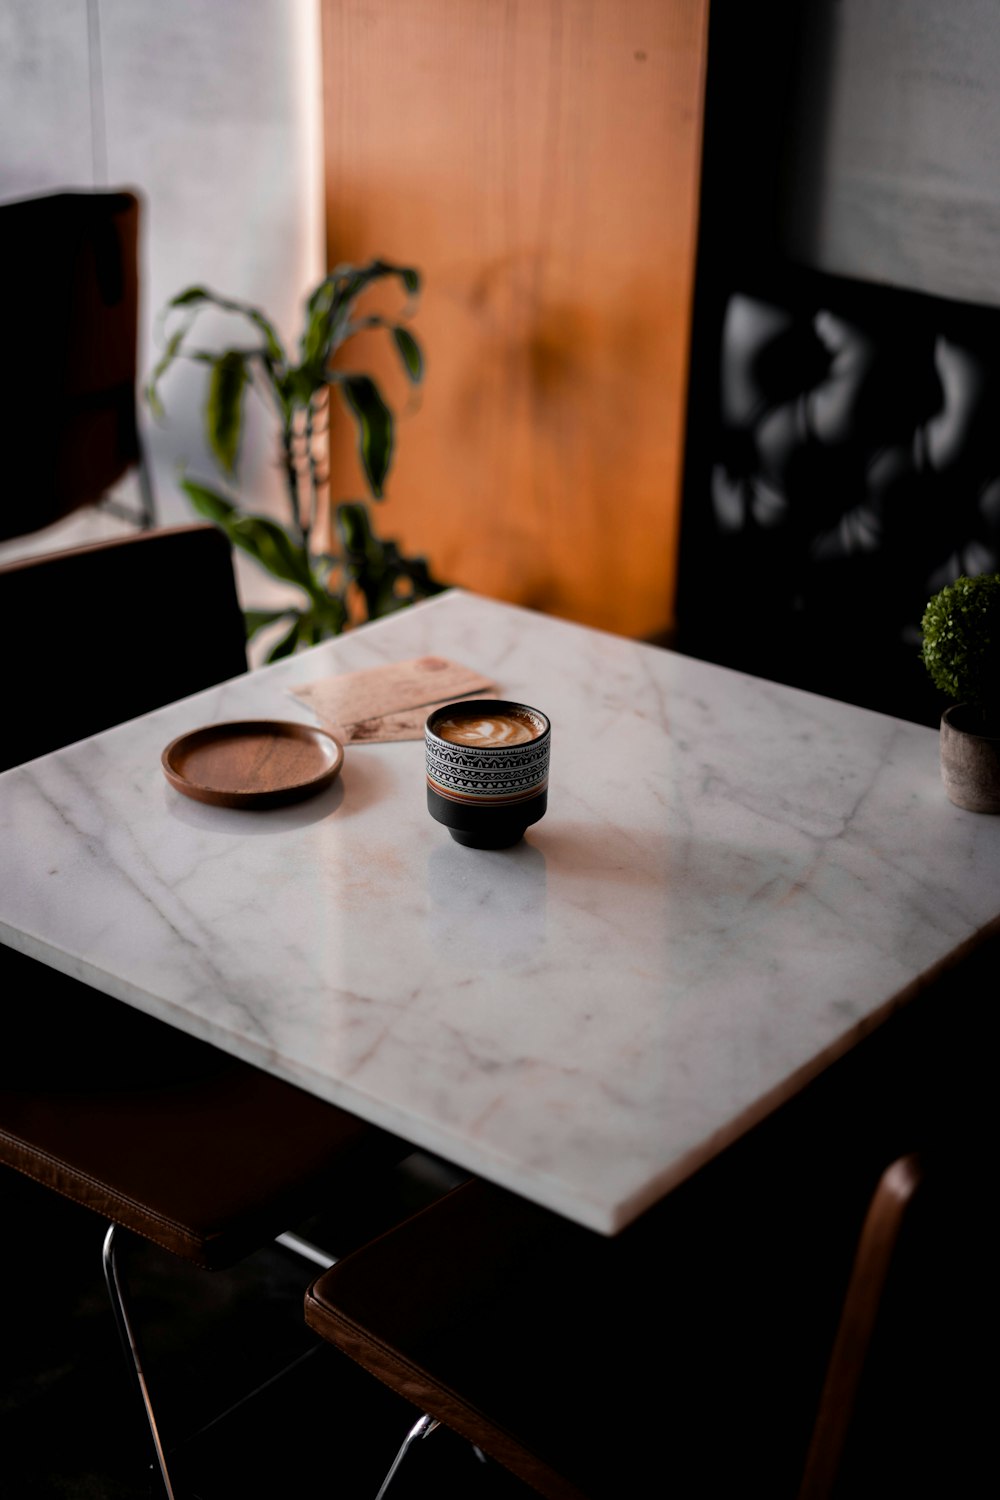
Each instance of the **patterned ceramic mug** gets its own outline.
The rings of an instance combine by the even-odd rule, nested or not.
[[[507,700],[482,699],[454,702],[433,710],[425,724],[427,803],[431,816],[448,828],[453,839],[468,847],[495,849],[509,847],[519,841],[527,828],[546,812],[551,729],[547,716],[531,706]]]

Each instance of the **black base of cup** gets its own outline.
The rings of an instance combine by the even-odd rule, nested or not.
[[[541,819],[547,808],[547,789],[520,803],[495,807],[455,802],[438,794],[428,785],[427,804],[430,815],[446,827],[454,840],[465,847],[495,850],[511,847],[520,841],[528,827]]]
[[[519,825],[515,830],[509,829],[490,832],[483,831],[475,832],[464,831],[453,828],[448,830],[452,839],[465,847],[494,850],[508,848],[522,840],[526,828]]]

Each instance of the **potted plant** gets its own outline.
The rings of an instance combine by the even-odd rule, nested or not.
[[[930,598],[922,618],[922,659],[937,688],[953,701],[941,716],[941,774],[947,794],[954,804],[972,811],[1000,813],[1000,574],[986,574],[973,577],[962,576]]]
[[[284,620],[288,626],[266,659],[275,660],[341,631],[359,620],[377,618],[444,589],[422,557],[407,557],[394,541],[378,537],[365,501],[354,500],[331,505],[325,449],[331,391],[338,393],[356,425],[361,463],[372,499],[382,501],[394,445],[394,417],[371,376],[334,366],[334,356],[359,330],[379,327],[388,331],[409,381],[417,385],[424,375],[422,349],[405,322],[420,285],[416,270],[376,260],[363,266],[339,265],[308,296],[297,358],[289,358],[270,319],[258,308],[196,285],[177,294],[163,311],[164,349],[145,392],[155,416],[164,416],[159,384],[177,358],[188,358],[207,367],[205,418],[209,447],[224,474],[236,484],[247,390],[251,389],[272,408],[279,425],[279,455],[288,500],[288,525],[243,508],[235,495],[223,493],[200,480],[184,479],[181,484],[196,511],[218,525],[234,544],[275,577],[300,589],[303,601],[277,610],[246,610],[247,638],[266,626]],[[199,314],[210,306],[240,317],[250,326],[251,342],[215,350],[192,345],[192,331]],[[357,311],[358,300],[376,281],[397,280],[410,302],[395,318]]]

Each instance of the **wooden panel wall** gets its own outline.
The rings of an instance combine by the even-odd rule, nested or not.
[[[415,407],[384,344],[356,344],[350,363],[375,369],[392,404],[402,410],[396,459],[379,528],[425,554],[446,581],[625,634],[646,636],[671,621],[685,384],[693,275],[708,0],[322,0],[328,262],[384,257],[417,265],[426,281],[414,327],[427,353],[428,377]],[[334,431],[334,495],[363,494],[345,418]]]

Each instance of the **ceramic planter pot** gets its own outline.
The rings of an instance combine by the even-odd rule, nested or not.
[[[942,779],[948,798],[957,806],[976,812],[1000,813],[1000,734],[983,734],[968,726],[978,722],[967,705],[954,705],[943,713],[940,728],[940,752]]]

